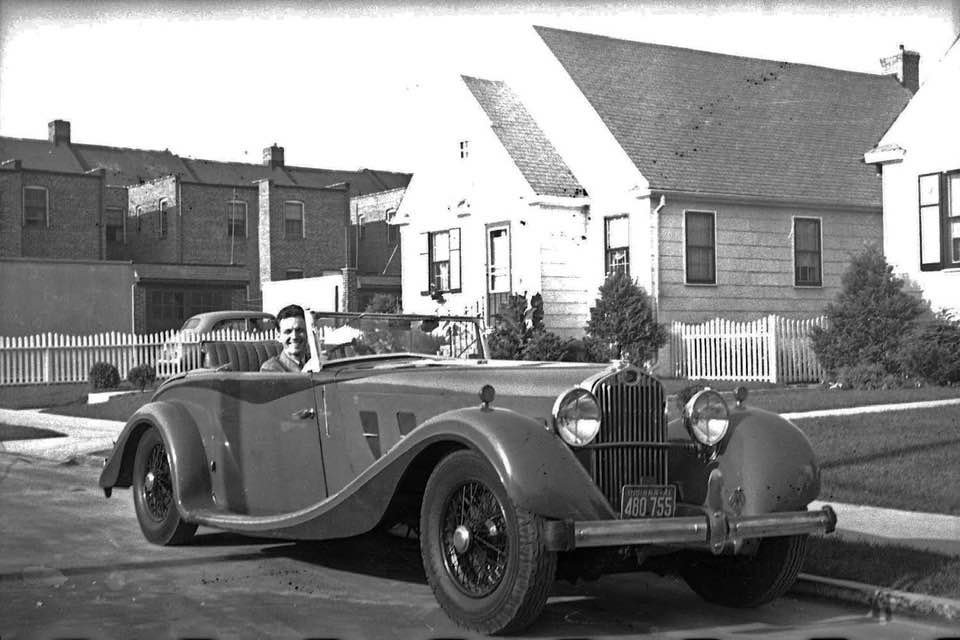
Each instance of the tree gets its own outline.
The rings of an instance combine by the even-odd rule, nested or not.
[[[570,342],[545,329],[542,296],[538,293],[531,297],[528,310],[526,295],[512,293],[506,306],[495,317],[492,330],[486,339],[492,358],[545,361],[561,360],[567,353]],[[526,321],[529,315],[530,322]]]
[[[667,329],[655,319],[651,301],[645,290],[624,273],[610,274],[599,290],[599,296],[594,307],[590,309],[590,318],[586,326],[587,346],[595,360],[625,359],[633,364],[641,366],[654,358],[659,348],[665,344],[667,337]]]
[[[853,258],[842,278],[842,287],[835,300],[827,305],[825,312],[829,320],[829,328],[815,328],[811,335],[812,345],[821,365],[832,375],[836,375],[840,369],[861,366],[878,366],[888,373],[900,373],[900,365],[897,358],[902,342],[910,333],[916,319],[927,308],[921,300],[903,291],[903,280],[893,275],[892,269],[877,246],[870,246]]]

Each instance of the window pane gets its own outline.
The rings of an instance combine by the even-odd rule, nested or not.
[[[931,174],[933,175],[919,176],[920,205],[922,206],[934,204],[938,204],[940,200],[939,187],[939,174]]]
[[[810,219],[795,219],[795,244],[797,251],[819,251],[820,245],[819,221]]]
[[[449,258],[450,240],[447,232],[439,232],[434,234],[433,235],[432,240],[433,244],[432,249],[433,258],[434,262],[447,261]]]
[[[629,245],[628,232],[628,217],[618,217],[612,218],[606,220],[607,228],[607,234],[606,239],[608,248],[614,248],[625,247]]]
[[[920,215],[921,259],[921,264],[939,264],[941,259],[941,251],[939,206],[930,206],[921,208]]]
[[[435,262],[433,265],[432,280],[435,288],[440,291],[449,290],[449,262]]]
[[[712,247],[714,239],[713,236],[713,218],[712,214],[698,213],[687,213],[687,241],[691,246]]]
[[[951,262],[956,263],[960,262],[960,220],[955,221],[951,221],[950,228],[951,250]]]
[[[948,217],[960,217],[960,174],[952,174],[948,176]]]
[[[284,202],[284,233],[286,237],[303,237],[303,207],[302,203],[292,202]]]

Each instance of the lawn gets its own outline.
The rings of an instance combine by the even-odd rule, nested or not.
[[[94,404],[76,403],[46,409],[42,412],[62,415],[121,421],[125,421],[138,409],[152,398],[153,390],[149,390],[145,392],[135,392],[111,397],[107,402]]]
[[[800,419],[795,422],[809,437],[821,463],[821,500],[960,515],[960,426],[960,405],[936,408],[898,411],[875,414]]]
[[[881,545],[843,540],[830,536],[825,537],[811,536],[808,541],[807,554],[802,571],[810,574],[859,582],[904,591],[960,600],[960,558],[888,544]]]

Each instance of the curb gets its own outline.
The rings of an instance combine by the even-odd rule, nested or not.
[[[960,621],[960,601],[949,599],[912,593],[851,581],[829,578],[801,573],[790,591],[795,594],[831,599],[853,604],[860,604],[869,606],[874,617],[882,617],[889,620],[894,613],[909,615],[917,617],[932,617],[953,623]]]

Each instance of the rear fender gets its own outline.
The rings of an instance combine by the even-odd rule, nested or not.
[[[196,509],[208,509],[212,503],[211,487],[207,460],[200,433],[194,420],[184,409],[175,404],[162,401],[155,401],[145,405],[129,419],[104,467],[99,480],[99,485],[109,497],[112,487],[130,487],[132,483],[134,460],[140,438],[151,428],[157,429],[163,440],[169,457],[175,502],[182,517],[189,520],[189,514]]]
[[[426,444],[451,439],[461,442],[482,454],[494,468],[514,505],[548,518],[586,520],[612,518],[614,514],[606,500],[568,446],[544,423],[507,409],[468,408],[450,411],[428,420],[408,436],[411,442],[403,442],[398,446],[420,448]]]

